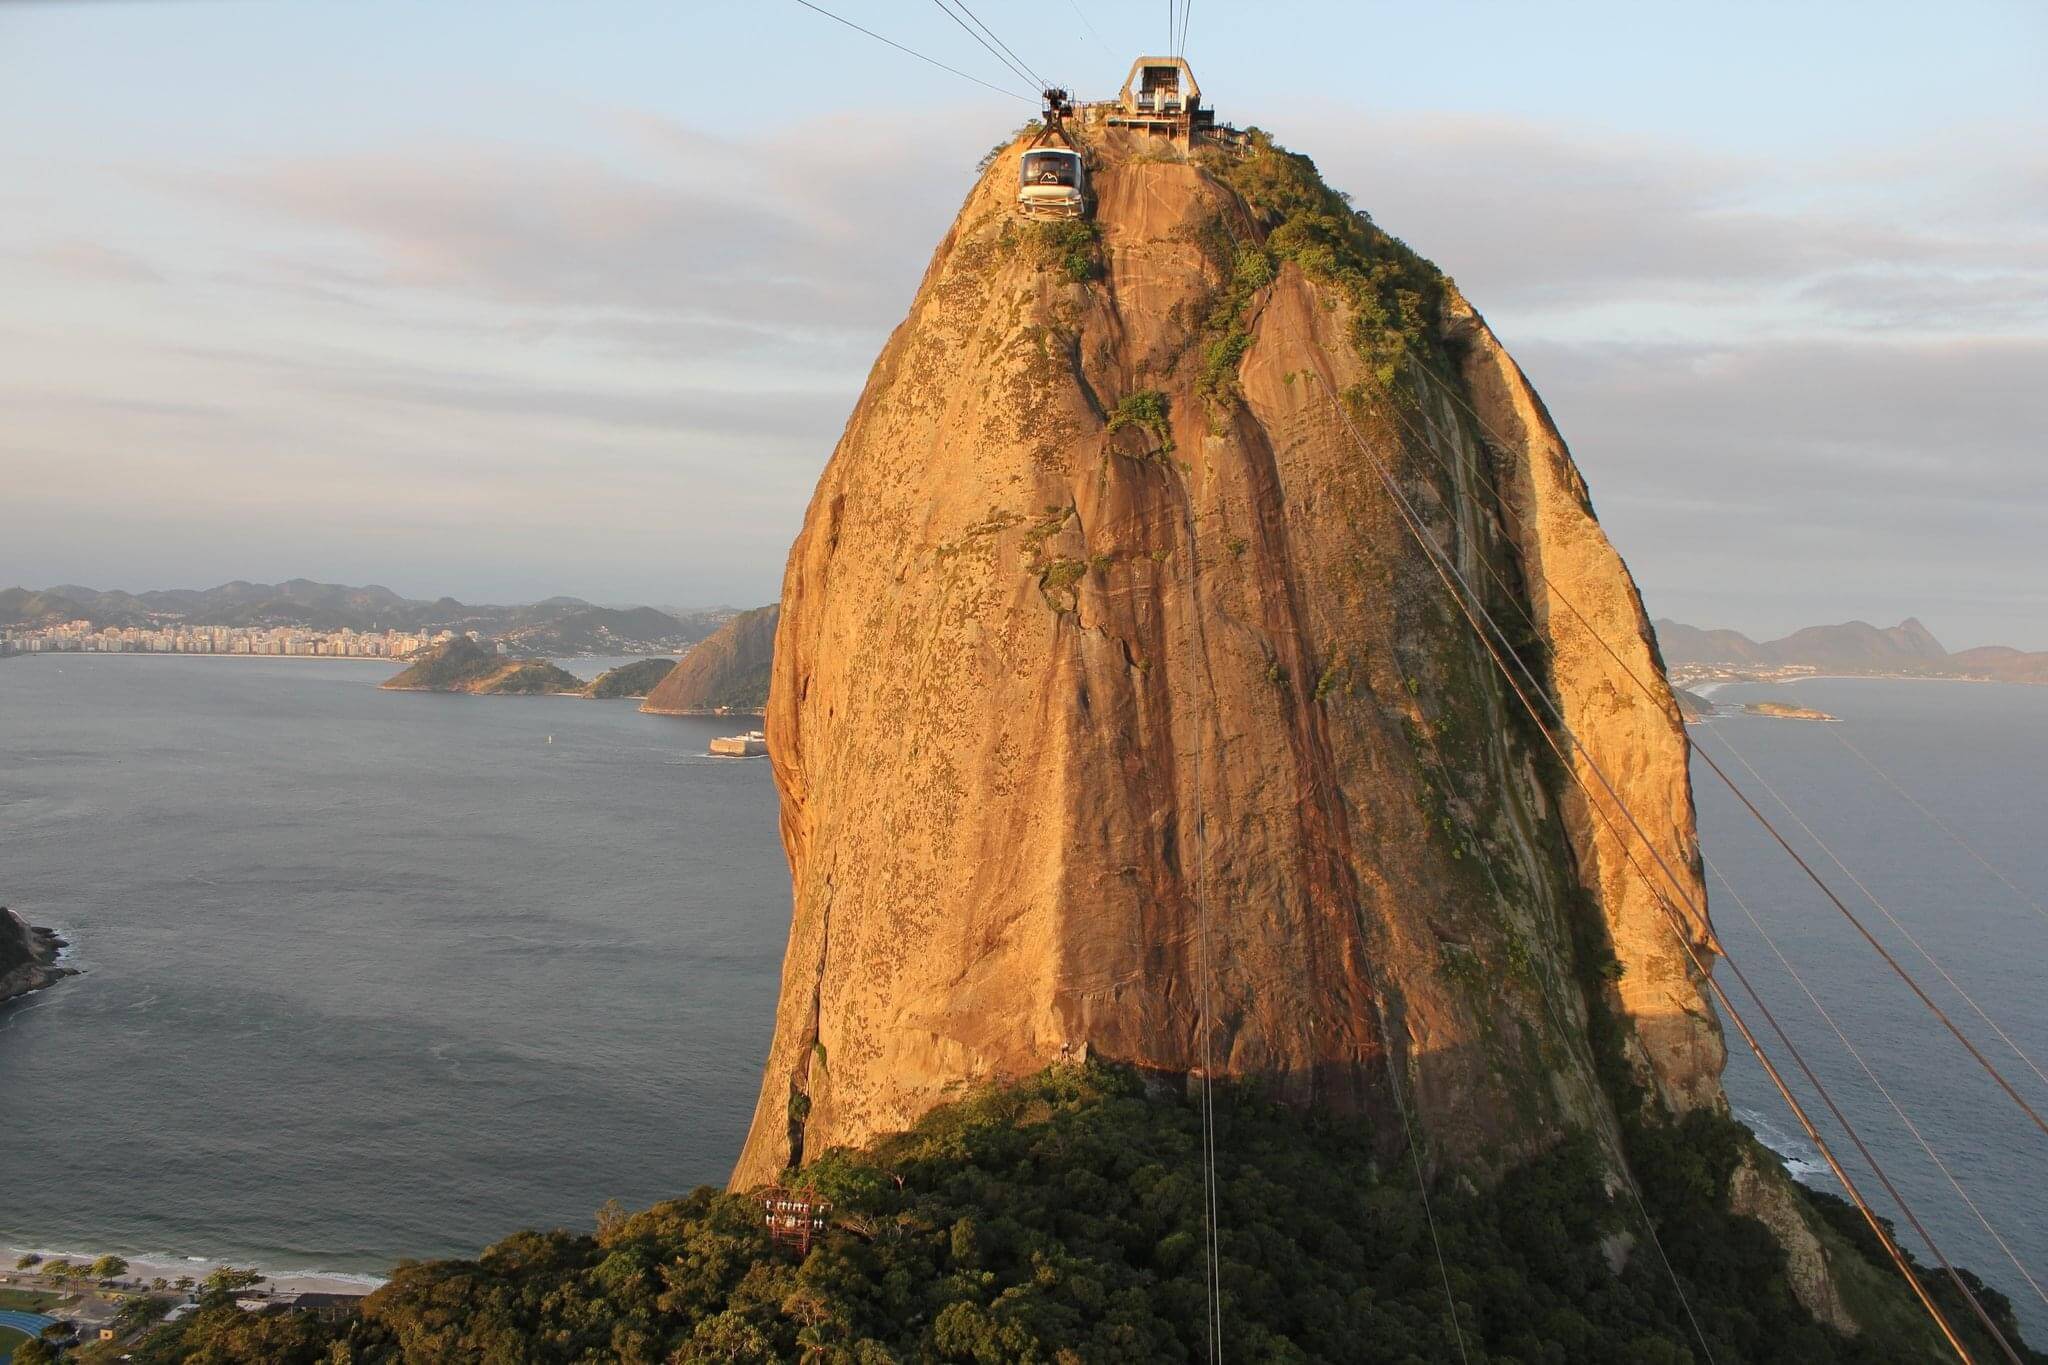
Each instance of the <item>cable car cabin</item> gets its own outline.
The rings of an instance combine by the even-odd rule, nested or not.
[[[1199,86],[1187,62],[1183,58],[1144,56],[1135,61],[1107,121],[1111,126],[1132,127],[1173,137],[1189,138],[1194,131],[1213,125],[1214,113],[1201,107]]]
[[[1086,170],[1081,154],[1069,148],[1033,147],[1025,150],[1021,158],[1018,203],[1023,215],[1032,218],[1071,219],[1083,217],[1085,208]]]

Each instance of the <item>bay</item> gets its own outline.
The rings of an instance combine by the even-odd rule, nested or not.
[[[12,1244],[231,1258],[277,1270],[384,1272],[397,1257],[467,1254],[520,1226],[586,1226],[607,1197],[637,1206],[724,1179],[749,1119],[770,1025],[790,903],[766,762],[707,758],[706,740],[752,721],[641,716],[630,701],[380,693],[388,664],[301,659],[48,656],[0,662],[0,900],[65,932],[84,975],[0,1010],[0,1236]]]
[[[228,1259],[273,1269],[381,1274],[400,1256],[465,1255],[521,1226],[585,1226],[608,1197],[635,1207],[724,1179],[752,1111],[791,906],[767,764],[708,758],[705,743],[753,720],[641,716],[630,702],[380,693],[388,665],[332,660],[49,656],[0,662],[0,902],[67,932],[84,975],[0,1011],[0,1242]],[[1716,700],[1790,699],[1843,717],[1840,725],[1728,715],[1690,732],[1743,784],[2024,1094],[2043,1106],[2048,1089],[1912,948],[1912,933],[2029,1058],[2048,1059],[2048,1011],[2037,982],[2048,939],[2048,863],[2038,782],[2048,767],[2048,689],[1901,680],[1823,679],[1721,688]],[[2048,1339],[2048,1313],[1775,958],[1766,930],[2025,1265],[2048,1265],[2048,1185],[2036,1178],[2042,1139],[1705,769],[1694,774],[1718,932],[1945,1250],[2011,1296],[2034,1340]],[[1736,1111],[1820,1188],[1832,1182],[1761,1071],[1732,1034],[1727,1086]],[[2008,888],[1857,756],[1858,749],[2019,888]],[[1898,919],[1891,925],[1813,841],[1825,842]],[[561,660],[585,678],[619,660]],[[1783,795],[1812,835],[1775,808],[1765,783]]]

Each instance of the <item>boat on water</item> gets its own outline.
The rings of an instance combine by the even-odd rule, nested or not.
[[[715,756],[749,757],[766,755],[767,749],[764,733],[759,730],[752,730],[741,735],[714,738],[709,743],[709,752]]]

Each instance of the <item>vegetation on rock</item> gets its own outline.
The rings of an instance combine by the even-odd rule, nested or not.
[[[519,1232],[472,1260],[404,1264],[355,1318],[251,1318],[220,1297],[136,1350],[137,1361],[414,1362],[776,1361],[1149,1362],[1200,1358],[1205,1318],[1200,1112],[1127,1070],[1057,1067],[1008,1088],[990,1087],[863,1151],[834,1150],[793,1178],[832,1205],[831,1227],[802,1259],[769,1247],[754,1197],[706,1189],[630,1216],[610,1212],[595,1234]],[[1224,1324],[1230,1359],[1294,1361],[1489,1361],[1705,1361],[1701,1333],[1719,1361],[1925,1361],[1928,1347],[1913,1333],[1843,1337],[1808,1318],[1785,1285],[1783,1253],[1761,1225],[1727,1214],[1721,1170],[1753,1141],[1729,1120],[1694,1114],[1662,1166],[1643,1172],[1643,1198],[1685,1299],[1657,1256],[1639,1245],[1617,1273],[1602,1246],[1642,1232],[1635,1206],[1604,1188],[1601,1162],[1582,1140],[1568,1141],[1483,1193],[1456,1177],[1435,1182],[1425,1209],[1411,1163],[1374,1161],[1374,1136],[1356,1125],[1302,1114],[1240,1088],[1223,1094],[1217,1119]],[[2009,1331],[2010,1306],[1988,1295]]]
[[[664,658],[648,658],[604,672],[584,689],[584,695],[596,699],[645,698],[676,666],[676,660]]]
[[[457,636],[417,656],[410,667],[381,685],[387,690],[415,690],[477,694],[546,694],[583,691],[585,681],[543,659],[505,657],[465,636]]]

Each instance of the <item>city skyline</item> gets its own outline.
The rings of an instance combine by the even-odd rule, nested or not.
[[[623,0],[595,24],[533,2],[496,7],[489,27],[458,10],[386,4],[271,9],[197,2],[178,6],[15,6],[0,11],[0,109],[48,133],[0,151],[0,284],[17,304],[0,333],[11,428],[0,439],[15,511],[0,581],[131,587],[289,573],[481,600],[769,601],[816,476],[882,339],[897,320],[982,151],[1032,111],[792,7],[770,51],[742,13]],[[1602,3],[1559,17],[1455,3],[1423,11],[1317,5],[1199,15],[1190,54],[1225,118],[1267,125],[1456,279],[1525,363],[1586,471],[1597,507],[1657,614],[1766,636],[1819,620],[1924,618],[1943,638],[2048,647],[2039,367],[2048,354],[2042,90],[2030,67],[2048,32],[2038,9],[1979,0],[1961,21],[1897,6],[1734,7],[1691,20]],[[1002,5],[988,15],[1087,95],[1112,90],[1130,56],[1162,39],[1149,7],[1095,5],[1091,26]],[[856,15],[962,69],[986,75],[987,56],[918,7],[874,5]],[[1456,64],[1355,61],[1358,52],[1454,53],[1474,21],[1494,39]]]

